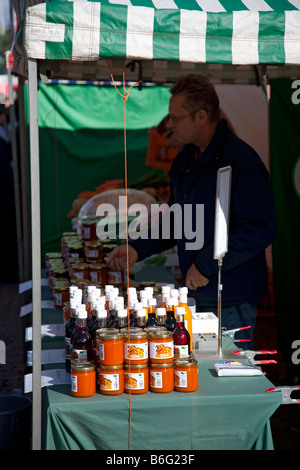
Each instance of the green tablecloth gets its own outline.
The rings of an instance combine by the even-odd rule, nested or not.
[[[228,450],[273,449],[273,443],[269,419],[281,402],[281,394],[264,393],[272,385],[264,376],[252,377],[217,377],[212,362],[199,363],[199,391],[191,393],[174,392],[167,394],[158,394],[149,392],[143,395],[131,395],[131,413],[130,450]],[[45,440],[45,449],[129,450],[129,415],[130,403],[128,394],[111,397],[104,396],[97,393],[94,397],[83,399],[71,397],[69,385],[58,385],[43,390],[43,401]]]
[[[130,397],[126,393],[119,396],[109,397],[97,393],[94,397],[83,399],[72,397],[69,385],[55,385],[43,388],[43,447],[49,450],[79,449],[122,450],[225,450],[274,449],[269,419],[281,403],[281,394],[264,392],[273,386],[265,376],[247,377],[218,377],[213,366],[219,360],[199,360],[199,388],[197,392],[191,393],[172,392],[167,394],[147,393],[143,395],[131,395],[130,448],[129,438]],[[62,311],[53,309],[43,309],[42,314],[43,324],[62,323]],[[43,338],[43,349],[63,347],[63,338]],[[230,339],[224,338],[222,345],[226,351],[234,347]],[[45,288],[42,293],[42,299],[49,298],[49,288]],[[49,365],[43,369],[57,368],[57,364],[53,366]]]

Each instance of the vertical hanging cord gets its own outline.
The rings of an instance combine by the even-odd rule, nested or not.
[[[128,332],[130,336],[130,322],[128,300],[129,274],[129,265],[128,232],[128,198],[127,175],[127,150],[126,127],[126,106],[125,81],[125,74],[123,70],[123,101],[124,123],[124,152],[125,174],[125,186],[126,208],[126,212],[125,216],[126,224],[126,266],[127,270],[126,274],[127,280],[126,279],[127,297],[127,308],[128,328]],[[128,450],[130,450],[131,430],[131,390],[129,390],[129,423],[128,446]],[[130,361],[129,363],[129,375],[130,373]]]
[[[132,88],[140,83],[140,81],[130,86],[130,88],[126,91],[125,85],[125,81],[124,62],[123,65],[123,94],[119,92],[115,83],[114,78],[111,72],[111,78],[114,86],[119,95],[123,98],[124,129],[124,149],[125,171],[125,187],[126,209],[126,218],[125,216],[126,224],[126,261],[127,273],[126,277],[127,293],[127,307],[128,329],[128,333],[130,336],[130,320],[128,300],[129,274],[129,268],[128,235],[128,197],[127,174],[127,151],[126,128],[126,102],[129,96],[129,93]],[[129,388],[129,425],[128,446],[128,450],[130,450],[131,428],[131,391]],[[130,359],[129,362],[129,375],[131,371],[130,366]],[[112,72],[112,67],[108,64]]]

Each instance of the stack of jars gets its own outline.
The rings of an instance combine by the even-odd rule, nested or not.
[[[100,289],[89,285],[87,298],[83,301],[81,290],[74,286],[71,295],[71,315],[66,325],[66,345],[69,340],[69,351],[66,357],[67,370],[71,369],[72,383],[72,394],[76,396],[86,396],[73,391],[79,389],[74,384],[80,376],[82,380],[90,380],[85,377],[95,377],[95,384],[102,395],[118,395],[123,393],[142,394],[147,392],[166,393],[174,391],[191,392],[198,389],[198,370],[197,363],[189,356],[190,350],[186,341],[180,345],[176,340],[176,331],[169,321],[168,329],[157,319],[162,318],[165,311],[164,307],[157,308],[155,313],[153,297],[149,296],[146,309],[138,299],[134,288],[128,290],[128,311],[124,307],[124,298],[118,295],[118,289],[111,285],[107,285],[103,296]],[[85,326],[85,343],[76,344],[74,333],[70,333],[70,326],[77,323],[81,329]],[[177,307],[177,317],[183,325],[184,311],[183,307]],[[96,389],[94,386],[89,393],[94,394]],[[141,291],[139,300],[143,299],[143,291]],[[75,298],[76,289],[80,297]],[[152,319],[155,324],[151,325]]]

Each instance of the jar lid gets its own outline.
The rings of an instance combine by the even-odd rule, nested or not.
[[[147,362],[146,364],[138,364],[140,365],[136,364],[126,363],[125,366],[126,369],[132,369],[147,368],[148,370],[148,366]]]
[[[83,361],[79,359],[76,359],[71,362],[71,367],[72,371],[85,371],[94,370],[95,368],[95,366],[93,362],[89,361]]]
[[[132,330],[131,328],[129,333],[128,330],[124,335],[127,340],[133,339],[137,339],[148,338],[148,334],[141,329],[139,330],[141,331],[130,331]]]
[[[86,263],[74,263],[72,266],[72,270],[81,269],[86,269],[88,268],[88,264]]]
[[[174,362],[169,362],[171,363],[150,363],[150,366],[153,367],[163,368],[166,367],[172,367],[174,366]]]
[[[102,242],[98,239],[97,240],[87,241],[85,242],[85,246],[88,247],[92,246],[93,247],[97,247],[102,246]]]
[[[87,220],[82,220],[81,224],[84,225],[91,225],[95,224],[100,220],[98,219],[85,219]]]
[[[111,328],[107,327],[105,328],[101,328],[96,330],[96,335],[98,336],[105,333],[119,333],[119,330],[115,328]]]
[[[119,365],[109,366],[107,366],[100,364],[100,371],[101,369],[110,370],[123,369],[123,364]]]
[[[150,335],[151,333],[151,336],[153,332],[164,331],[169,331],[165,328],[167,327],[159,327],[161,326],[157,327],[158,326],[154,327],[148,327],[144,328],[144,332],[145,331]]]
[[[119,339],[119,338],[123,339],[123,335],[119,332],[119,330],[114,331],[116,332],[100,332],[98,336],[99,336],[100,340],[103,339],[103,340],[108,339]]]
[[[152,331],[150,334],[152,338],[168,338],[173,337],[173,333],[167,330],[164,330],[158,329],[158,331]]]
[[[190,357],[185,357],[183,358],[179,358],[174,361],[174,365],[176,366],[180,366],[184,367],[197,365],[197,361],[194,359]]]
[[[106,268],[106,264],[105,263],[97,262],[89,262],[89,265],[91,269],[102,269]]]

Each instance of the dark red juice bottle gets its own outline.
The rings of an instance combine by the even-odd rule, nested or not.
[[[87,324],[87,313],[85,305],[82,304],[77,307],[77,315],[76,326],[71,337],[71,361],[78,359],[84,361],[91,361],[94,359],[92,343],[92,339],[88,331]]]
[[[190,355],[190,335],[188,331],[185,327],[184,320],[185,311],[184,307],[176,307],[176,328],[173,334],[174,346],[174,354],[175,358],[186,357]]]
[[[65,335],[64,339],[65,349],[65,367],[67,372],[71,372],[71,337],[76,326],[76,322],[77,316],[76,308],[77,300],[75,299],[70,299],[70,317],[65,326]]]

